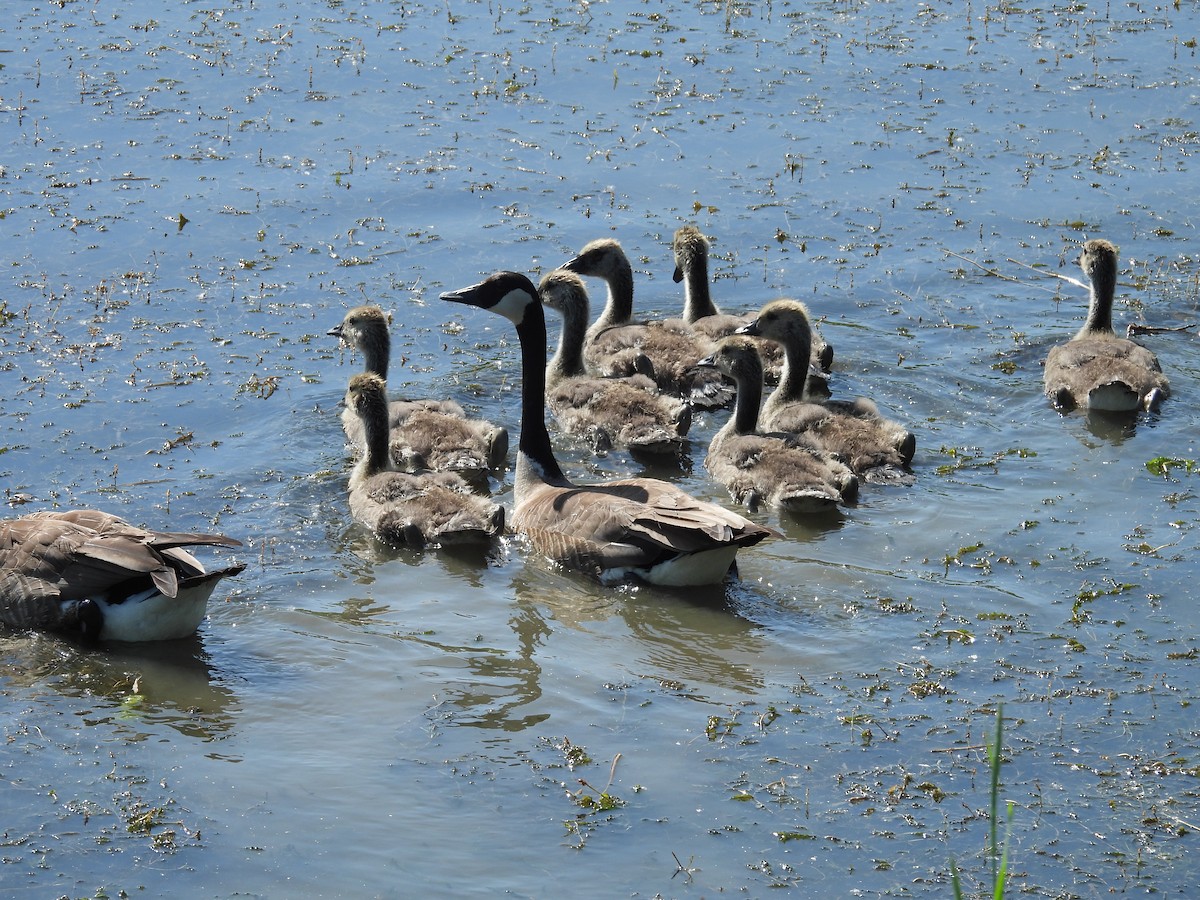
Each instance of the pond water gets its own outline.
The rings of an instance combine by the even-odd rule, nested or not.
[[[1194,161],[1200,142],[1194,3],[766,2],[231,2],[59,1],[24,4],[0,25],[0,217],[7,273],[0,289],[0,481],[14,514],[86,504],[175,529],[218,529],[242,539],[246,573],[222,586],[196,639],[159,646],[84,649],[48,636],[0,634],[0,886],[8,896],[713,896],[951,896],[950,859],[973,896],[990,889],[988,742],[1004,705],[1000,804],[1011,802],[1009,893],[1060,898],[1152,893],[1189,896],[1200,877],[1196,519],[1198,279]],[[396,315],[391,391],[453,398],[515,428],[517,345],[504,320],[438,302],[437,294],[502,268],[543,273],[598,236],[617,236],[634,261],[640,314],[677,313],[669,238],[689,221],[713,237],[714,298],[728,311],[749,311],[782,294],[807,301],[836,350],[834,396],[867,395],[918,435],[913,486],[871,485],[837,522],[759,517],[785,533],[740,555],[740,581],[687,595],[648,588],[606,589],[549,569],[510,541],[486,557],[389,551],[349,520],[343,497],[349,464],[336,406],[358,362],[325,334],[351,304],[378,303]],[[1117,322],[1186,329],[1146,336],[1173,384],[1162,414],[1117,424],[1054,413],[1041,393],[1041,360],[1082,323],[1086,295],[1070,283],[1080,240],[1100,235],[1122,248]],[[727,500],[700,463],[724,412],[698,416],[685,469],[659,473],[710,499]],[[560,441],[565,469],[594,479],[645,471],[622,453],[599,457]]]

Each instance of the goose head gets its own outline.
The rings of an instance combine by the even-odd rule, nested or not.
[[[328,334],[339,338],[342,346],[357,350],[364,356],[366,370],[386,379],[390,352],[390,316],[377,306],[358,306],[349,310],[342,321],[329,330]]]
[[[495,312],[507,318],[520,328],[523,324],[536,318],[545,318],[540,314],[541,303],[537,289],[526,275],[516,272],[504,271],[495,273],[478,283],[467,287],[442,293],[439,299],[473,306]],[[536,311],[537,315],[530,315]]]

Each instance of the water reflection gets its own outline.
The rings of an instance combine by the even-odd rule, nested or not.
[[[514,600],[521,607],[574,630],[585,632],[604,631],[608,636],[600,662],[608,666],[616,657],[635,674],[701,683],[729,690],[755,691],[762,683],[761,676],[738,659],[744,655],[747,659],[764,648],[760,627],[738,610],[750,610],[743,596],[731,602],[731,591],[746,589],[744,585],[710,585],[678,590],[648,585],[628,585],[600,594],[566,575],[528,566],[513,579]],[[611,624],[602,629],[595,626],[617,618],[625,633]],[[587,670],[586,660],[578,668]]]
[[[1088,409],[1084,415],[1084,419],[1087,430],[1095,437],[1118,446],[1135,435],[1140,417],[1136,412],[1121,412],[1094,410]],[[1156,419],[1158,414],[1148,414]]]
[[[501,539],[488,544],[471,544],[427,549],[398,547],[381,540],[369,530],[355,523],[350,523],[331,535],[331,543],[346,562],[352,576],[361,583],[369,583],[374,580],[374,568],[394,561],[415,568],[427,565],[431,559],[436,560],[456,582],[471,588],[481,587],[484,573],[492,566],[500,564],[507,555],[508,539]]]
[[[165,724],[187,736],[211,742],[225,737],[233,727],[239,704],[236,694],[218,681],[200,634],[182,640],[141,644],[111,644],[87,649],[57,636],[40,634],[13,634],[0,637],[0,677],[9,683],[36,691],[42,688],[70,698],[102,698],[85,716],[89,724],[104,721],[135,725],[139,722]]]

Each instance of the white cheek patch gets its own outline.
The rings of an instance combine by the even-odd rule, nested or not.
[[[518,325],[522,323],[531,303],[535,299],[530,297],[528,291],[518,288],[514,288],[505,293],[492,309],[503,315]]]

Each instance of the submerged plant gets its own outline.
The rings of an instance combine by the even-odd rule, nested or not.
[[[999,704],[996,713],[996,725],[993,739],[986,745],[990,776],[989,799],[989,833],[985,852],[989,864],[992,885],[991,896],[994,900],[1003,898],[1007,879],[1008,861],[1008,848],[1015,808],[1013,800],[1006,803],[1006,822],[1003,840],[998,842],[999,776],[1000,772],[1003,723],[1003,704]],[[963,892],[956,861],[951,857],[950,865],[955,900],[962,900]]]

